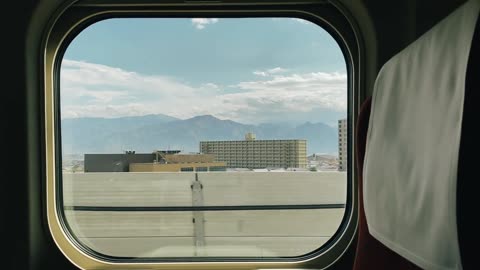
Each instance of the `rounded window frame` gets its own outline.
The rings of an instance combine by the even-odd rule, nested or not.
[[[313,265],[320,268],[327,267],[339,259],[353,241],[356,231],[358,219],[358,213],[356,173],[354,169],[354,130],[359,103],[361,86],[361,66],[362,52],[358,31],[348,14],[338,3],[328,4],[328,10],[313,9],[325,4],[325,1],[312,1],[306,4],[281,3],[277,2],[257,4],[253,2],[247,4],[236,2],[203,4],[194,2],[188,3],[183,2],[164,4],[155,4],[148,0],[142,4],[137,1],[122,1],[118,4],[108,1],[89,1],[66,5],[57,13],[44,37],[44,67],[44,110],[45,150],[46,218],[51,235],[58,247],[70,261],[81,268],[132,269],[138,268],[147,269],[153,268],[158,269],[184,268],[201,269],[219,268],[238,269],[299,268]],[[196,258],[183,257],[166,259],[158,258],[117,258],[104,256],[79,243],[71,233],[65,221],[61,188],[61,147],[61,130],[59,118],[59,73],[61,61],[66,50],[72,40],[87,27],[102,20],[123,17],[187,18],[198,17],[206,18],[273,17],[281,17],[305,19],[321,27],[333,37],[341,49],[346,62],[348,82],[347,138],[348,142],[347,199],[344,217],[336,233],[325,244],[313,251],[302,256],[261,258],[218,257]],[[326,14],[333,9],[344,18],[339,18],[341,29]],[[318,15],[325,11],[325,16]]]

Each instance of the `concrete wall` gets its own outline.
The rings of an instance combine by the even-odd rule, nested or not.
[[[109,207],[128,206],[215,206],[344,204],[346,199],[346,172],[237,172],[233,173],[217,172],[213,173],[106,173],[64,174],[63,180],[64,202],[67,221],[75,235],[86,245],[104,254],[115,256],[158,256],[162,257],[205,256],[297,256],[314,250],[324,244],[336,231],[344,215],[344,208],[324,209],[260,210],[195,211],[135,211],[131,212],[111,211],[85,211],[71,210],[73,206],[105,206]],[[195,194],[193,186],[196,181],[202,184],[200,194]],[[196,222],[192,222],[195,215]]]

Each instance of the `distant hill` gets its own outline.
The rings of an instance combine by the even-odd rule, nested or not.
[[[134,150],[138,152],[151,152],[158,149],[177,149],[187,152],[199,152],[199,141],[212,140],[243,140],[245,133],[252,132],[256,134],[257,140],[266,139],[307,139],[307,154],[323,152],[328,153],[337,152],[337,132],[335,128],[322,123],[306,123],[296,126],[281,124],[271,124],[249,125],[227,120],[222,120],[210,115],[203,115],[183,120],[160,114],[131,117],[124,117],[111,119],[107,118],[79,118],[62,120],[62,150],[64,154],[103,153],[120,153],[126,150]]]

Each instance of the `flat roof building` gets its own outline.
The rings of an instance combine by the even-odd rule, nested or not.
[[[128,172],[130,163],[135,163],[152,162],[155,158],[155,153],[136,153],[133,151],[126,151],[125,153],[119,154],[84,154],[84,172]]]
[[[226,166],[225,162],[211,162],[199,163],[190,162],[186,163],[171,163],[167,164],[155,163],[131,163],[129,170],[131,172],[201,172],[222,171],[226,171]]]
[[[244,140],[234,141],[200,141],[200,153],[205,154],[213,154],[216,161],[225,162],[228,168],[247,168],[251,169],[270,168],[306,168],[307,165],[306,140],[256,140],[255,134],[247,133]]]
[[[123,154],[85,154],[85,172],[170,172],[193,171],[226,171],[226,166],[225,162],[216,162],[213,155],[199,154],[179,154],[180,150],[166,150],[164,151],[156,151],[152,153],[145,153],[137,154],[132,151],[127,152]]]
[[[226,171],[226,166],[225,162],[215,162],[214,155],[208,154],[168,154],[158,153],[155,161],[148,163],[131,163],[129,169],[130,172],[196,172],[219,171]]]

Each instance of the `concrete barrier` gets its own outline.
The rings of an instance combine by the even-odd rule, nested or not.
[[[214,256],[252,256],[256,257],[287,256],[296,256],[310,252],[320,247],[336,232],[344,215],[344,208],[317,209],[316,206],[326,204],[346,204],[346,172],[204,172],[197,173],[75,173],[63,175],[63,197],[67,222],[73,234],[84,244],[96,251],[111,256],[171,257]],[[214,211],[195,211],[196,206],[217,207]],[[269,207],[283,205],[283,209],[270,209]],[[222,210],[221,206],[234,206],[229,210]],[[151,210],[151,207],[161,207],[160,210]],[[105,207],[99,210],[94,207]],[[249,208],[259,206],[264,208]],[[293,206],[297,208],[287,209]]]

